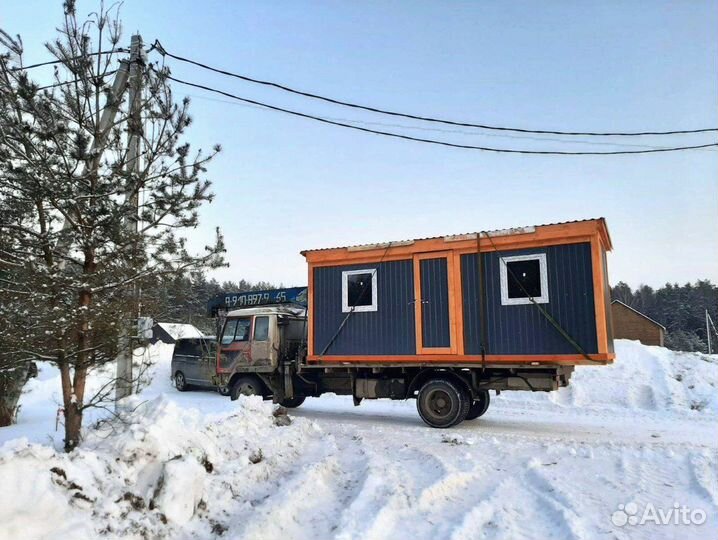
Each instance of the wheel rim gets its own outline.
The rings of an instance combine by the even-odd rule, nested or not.
[[[448,392],[442,389],[436,389],[429,393],[426,400],[429,412],[437,419],[445,419],[451,414],[453,407],[453,402]]]
[[[177,388],[179,389],[183,389],[185,385],[185,381],[184,377],[182,373],[178,373],[175,377],[175,383]]]
[[[239,395],[252,396],[258,394],[257,390],[252,383],[247,383],[240,384],[239,389]]]

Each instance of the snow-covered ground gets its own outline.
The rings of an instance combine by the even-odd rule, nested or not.
[[[62,433],[54,431],[59,388],[56,372],[47,366],[27,387],[17,425],[0,429],[0,538],[255,538],[267,539],[338,538],[342,539],[591,538],[710,538],[718,528],[718,357],[673,352],[628,341],[617,341],[617,361],[612,367],[578,367],[569,387],[551,394],[505,393],[495,398],[486,416],[449,430],[433,430],[421,424],[413,402],[366,401],[356,409],[349,398],[333,396],[311,399],[287,417],[277,414],[271,404],[252,397],[233,402],[210,391],[178,393],[167,378],[171,347],[159,344],[152,350],[155,378],[127,409],[142,403],[129,418],[130,424],[107,424],[88,430],[82,448],[69,455],[60,452]],[[692,510],[694,522],[705,516],[704,524],[681,524],[680,509]],[[649,523],[632,524],[648,510]],[[98,372],[93,383],[98,388],[104,375]],[[666,518],[668,526],[654,523]]]

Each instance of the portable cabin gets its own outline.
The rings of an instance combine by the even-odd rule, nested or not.
[[[612,246],[604,218],[458,235],[364,245],[302,251],[308,263],[308,364],[367,364],[394,363],[411,364],[522,365],[611,363],[614,357],[606,254]]]

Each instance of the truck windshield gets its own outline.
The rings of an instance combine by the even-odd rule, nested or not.
[[[228,345],[234,342],[249,341],[249,334],[251,323],[251,319],[247,318],[248,319],[232,319],[227,321],[223,334],[221,342],[224,345]]]

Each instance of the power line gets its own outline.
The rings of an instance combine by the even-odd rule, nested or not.
[[[274,82],[261,80],[213,67],[203,63],[170,53],[162,45],[159,40],[155,40],[152,48],[157,50],[162,55],[218,73],[240,79],[244,81],[275,88],[298,95],[352,108],[393,116],[428,122],[439,123],[463,127],[468,127],[500,131],[506,131],[524,133],[561,135],[576,136],[633,136],[694,134],[718,131],[718,128],[709,128],[686,130],[658,131],[626,132],[577,132],[571,131],[537,130],[497,126],[448,120],[397,112],[364,105],[357,104],[299,90]]]
[[[57,87],[75,83],[82,82],[83,79],[73,79],[68,81],[56,82],[56,83],[36,88],[39,91]],[[98,80],[92,81],[95,86],[99,85],[98,83],[102,78],[110,76],[116,73],[119,70],[114,70],[103,73],[102,75],[92,78]]]
[[[411,130],[465,135],[475,137],[487,137],[512,139],[525,141],[554,142],[572,144],[579,144],[595,146],[606,146],[624,148],[636,148],[661,149],[666,147],[645,144],[625,143],[602,141],[573,139],[575,140],[541,137],[533,137],[529,135],[514,135],[498,133],[491,133],[454,129],[447,129],[417,126],[413,125],[366,121],[337,117],[321,116],[322,119],[348,123],[356,125],[378,126]],[[219,103],[223,103],[255,110],[267,110],[265,107],[247,104],[227,99],[214,98],[198,94],[188,94],[189,97]],[[707,152],[711,149],[702,149]]]
[[[95,56],[116,53],[124,53],[129,52],[128,49],[120,48],[114,50],[93,52],[75,57],[33,64],[26,66],[17,66],[8,70],[12,72],[26,70],[51,65],[63,63],[82,59],[91,56]]]
[[[224,91],[199,84],[178,79],[168,74],[163,75],[168,79],[189,86],[216,93],[243,102],[292,115],[313,120],[323,123],[374,134],[407,140],[450,147],[504,153],[543,155],[616,155],[656,153],[698,149],[718,146],[718,143],[690,146],[674,147],[624,151],[588,152],[556,151],[546,151],[498,148],[468,145],[430,139],[421,138],[390,132],[372,129],[335,121],[241,97]]]

